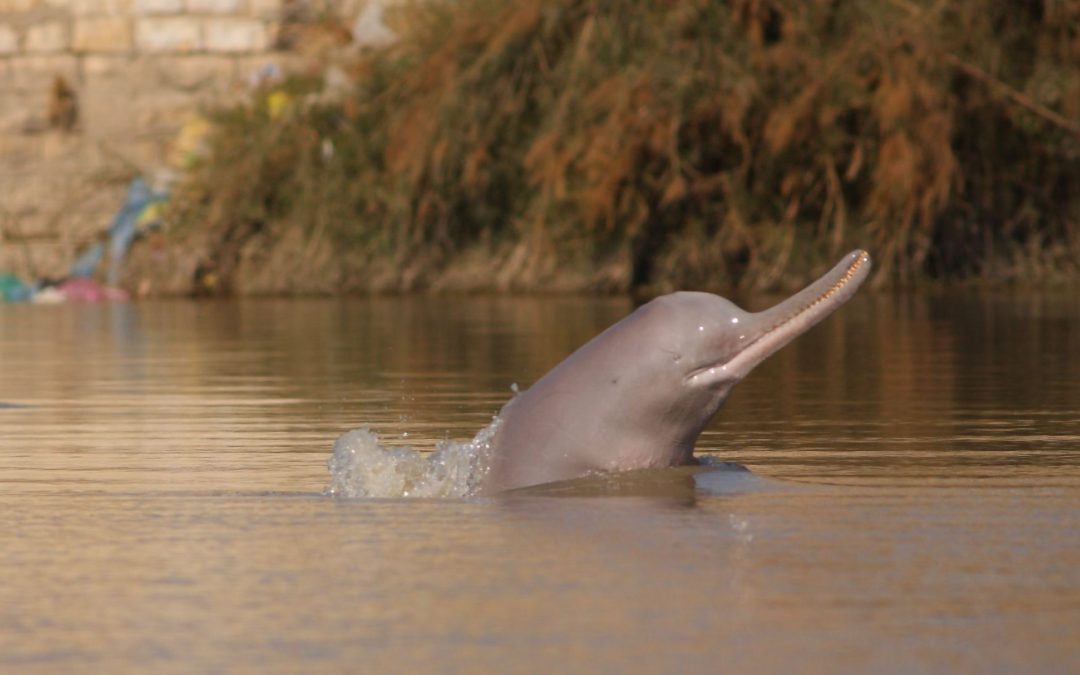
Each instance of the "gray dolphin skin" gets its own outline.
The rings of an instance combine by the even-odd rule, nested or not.
[[[871,262],[867,252],[856,249],[810,286],[772,308],[752,314],[719,296],[700,292],[679,292],[654,299],[592,339],[503,407],[493,442],[490,469],[482,491],[492,493],[594,474],[692,464],[695,441],[731,391],[754,367],[847,302],[870,273]]]

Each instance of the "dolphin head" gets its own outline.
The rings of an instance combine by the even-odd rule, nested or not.
[[[851,297],[868,275],[871,264],[867,253],[857,249],[809,287],[769,309],[752,313],[717,295],[698,292],[678,292],[652,300],[584,345],[503,408],[493,446],[492,468],[484,489],[493,491],[583,476],[592,471],[621,471],[691,463],[697,437],[718,410],[734,386],[758,364],[837,309]]]
[[[832,313],[850,299],[869,274],[871,264],[869,255],[865,251],[857,250],[849,254],[827,273],[797,294],[766,310],[754,313],[745,311],[726,299],[708,294],[696,294],[704,297],[690,300],[703,304],[696,340],[687,346],[687,353],[692,355],[685,370],[685,381],[688,387],[726,391],[749,374],[755,366]],[[693,337],[693,327],[683,333]]]
[[[658,298],[642,308],[657,332],[649,336],[650,342],[669,357],[663,373],[651,372],[650,377],[677,380],[692,399],[704,397],[712,401],[702,412],[710,417],[735,385],[749,374],[754,367],[837,309],[852,296],[868,275],[871,266],[870,257],[865,251],[858,250],[849,254],[827,273],[806,288],[781,303],[761,312],[748,312],[727,299],[709,293],[679,292]]]

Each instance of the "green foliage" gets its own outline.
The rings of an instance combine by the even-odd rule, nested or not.
[[[426,271],[389,284],[404,287],[426,284],[469,251],[482,251],[499,273],[488,285],[542,288],[571,273],[586,287],[605,289],[739,286],[758,289],[797,283],[852,246],[866,247],[875,255],[881,280],[906,283],[928,278],[1045,278],[1075,274],[1080,255],[1080,9],[1076,3],[979,0],[973,2],[692,0],[673,3],[632,0],[456,0],[411,9],[410,30],[397,45],[349,62],[347,91],[329,94],[319,82],[295,79],[217,114],[211,153],[191,175],[180,201],[181,237],[197,232],[211,241],[208,265],[229,277],[251,238],[272,249],[299,227],[305,238],[330,241],[343,288],[370,287],[366,274],[378,260],[401,269],[422,258]],[[272,98],[285,91],[290,104],[276,112]]]

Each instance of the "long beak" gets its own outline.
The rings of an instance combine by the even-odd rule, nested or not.
[[[752,314],[751,322],[756,328],[757,337],[726,364],[726,376],[738,379],[746,376],[754,367],[833,312],[850,299],[869,274],[871,263],[869,254],[862,250],[856,250],[846,256],[833,268],[819,279],[795,295],[767,310]]]

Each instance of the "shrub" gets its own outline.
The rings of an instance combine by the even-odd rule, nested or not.
[[[285,85],[263,89],[249,101],[217,112],[211,153],[190,175],[179,201],[180,239],[198,234],[206,243],[204,267],[231,279],[246,259],[266,261],[275,246],[304,244],[325,251],[311,275],[333,279],[320,290],[432,285],[464,260],[484,261],[479,287],[630,289],[770,287],[795,285],[855,245],[874,252],[881,281],[905,284],[926,279],[1043,279],[1077,273],[1080,201],[1080,7],[1074,3],[978,0],[972,2],[701,0],[674,2],[555,0],[459,0],[412,9],[410,28],[396,45],[348,61],[346,93],[329,96],[319,78],[293,78]],[[294,104],[275,115],[269,99],[284,91]]]

